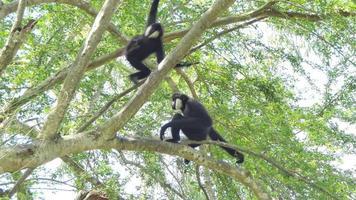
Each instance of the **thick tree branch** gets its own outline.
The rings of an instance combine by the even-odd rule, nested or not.
[[[75,135],[66,136],[56,142],[49,141],[45,141],[38,143],[36,142],[31,145],[19,145],[15,147],[0,149],[0,173],[16,171],[25,168],[32,168],[43,164],[58,157],[62,157],[66,155],[73,154],[89,150],[98,149],[113,149],[135,151],[146,151],[162,153],[172,155],[177,155],[186,159],[194,161],[198,164],[221,173],[225,174],[242,183],[253,191],[259,199],[271,199],[255,181],[254,181],[249,172],[239,167],[233,166],[221,161],[216,161],[209,157],[201,154],[197,151],[185,145],[163,142],[158,140],[141,138],[136,139],[130,138],[115,138],[112,140],[107,140],[103,138],[101,132],[88,132]]]
[[[86,181],[91,183],[94,186],[99,187],[103,184],[99,180],[85,171],[84,167],[79,164],[72,159],[68,156],[64,156],[60,158],[73,170],[77,177],[84,177]],[[14,129],[15,132],[25,135],[29,132],[31,132],[31,133],[30,137],[35,138],[38,133],[38,131],[33,129],[33,128],[17,120],[13,121],[15,122],[11,122],[11,126],[13,130]],[[11,191],[15,191],[16,193],[15,187],[8,193],[12,195]],[[25,177],[27,170],[23,176],[23,182],[26,178]],[[20,181],[20,180],[16,183],[17,186]],[[60,183],[64,184],[65,183],[59,182]],[[12,126],[16,126],[14,127],[13,128]],[[55,180],[50,180],[53,181]]]
[[[103,5],[102,9],[98,14],[85,42],[81,51],[78,55],[73,65],[70,69],[70,72],[67,76],[64,82],[61,90],[57,100],[57,104],[53,110],[49,114],[42,130],[39,137],[43,139],[53,139],[56,137],[57,131],[59,127],[67,109],[74,95],[76,89],[81,79],[85,72],[88,63],[90,58],[93,54],[97,46],[100,41],[106,27],[109,23],[111,18],[115,11],[119,1],[115,0],[106,0]]]
[[[302,13],[290,11],[281,11],[274,8],[267,10],[265,14],[269,16],[270,17],[276,17],[286,19],[292,19],[292,18],[296,19],[300,19],[309,21],[314,22],[329,18],[334,15],[337,14],[344,17],[355,17],[356,15],[356,13],[354,12],[346,12],[342,10],[337,10],[333,13],[328,13],[320,15],[316,14]]]

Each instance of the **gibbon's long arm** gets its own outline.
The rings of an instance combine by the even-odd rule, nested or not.
[[[164,59],[165,55],[165,53],[164,48],[162,43],[161,43],[159,48],[157,48],[156,55],[157,60],[157,64],[158,64]]]
[[[147,21],[146,28],[156,22],[157,10],[158,10],[157,7],[158,9],[159,0],[153,0],[149,14]]]

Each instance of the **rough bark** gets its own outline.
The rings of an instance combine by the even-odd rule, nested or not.
[[[4,47],[0,53],[0,78],[2,74],[2,73],[6,68],[8,64],[12,61],[13,58],[16,54],[20,46],[25,39],[28,32],[28,30],[26,30],[22,29],[21,24],[23,17],[25,9],[25,5],[24,0],[20,0],[18,4],[16,20],[14,22],[10,32],[10,36],[8,38]]]
[[[17,52],[22,44],[26,41],[28,34],[30,33],[37,21],[33,20],[30,20],[24,27],[20,27],[20,19],[17,19],[17,20],[14,24],[11,30],[10,35],[7,40],[5,45],[1,51],[0,54],[0,78],[6,68],[11,62],[17,53]],[[22,20],[22,16],[24,11],[24,7],[22,7],[22,10],[20,10],[19,16]]]

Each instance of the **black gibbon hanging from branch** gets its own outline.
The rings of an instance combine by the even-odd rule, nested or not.
[[[165,58],[165,54],[162,41],[164,32],[161,24],[156,21],[157,10],[159,2],[159,0],[153,0],[147,21],[146,28],[144,34],[136,36],[130,40],[126,48],[125,52],[125,56],[128,61],[138,72],[134,73],[130,75],[130,80],[136,84],[140,79],[144,79],[150,75],[151,71],[143,62],[147,57],[153,53],[156,53],[157,63],[158,64]],[[176,67],[183,67],[192,65],[197,63],[181,63],[176,65]]]
[[[208,135],[213,141],[227,142],[222,136],[221,137],[213,127],[212,120],[207,111],[201,103],[183,94],[175,93],[172,97],[172,108],[175,110],[182,110],[183,115],[178,113],[174,115],[171,121],[161,127],[160,134],[160,139],[163,140],[164,135],[167,128],[171,126],[172,138],[165,141],[176,143],[181,140],[179,135],[180,129],[186,135],[188,139],[197,141],[201,141],[206,140]],[[238,163],[242,163],[244,160],[243,154],[233,149],[227,147],[219,146],[222,148],[232,156],[236,158]],[[194,148],[200,146],[200,144],[189,144],[190,147]],[[185,160],[186,165],[190,161]]]

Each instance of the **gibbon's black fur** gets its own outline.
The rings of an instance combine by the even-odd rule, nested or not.
[[[143,62],[143,60],[153,53],[157,54],[156,55],[158,65],[163,60],[165,55],[162,38],[164,33],[162,25],[156,21],[157,11],[159,0],[153,0],[147,21],[146,28],[144,34],[133,37],[126,47],[125,56],[128,61],[134,68],[139,71],[130,75],[130,80],[136,84],[140,79],[144,79],[150,75],[151,71]],[[177,67],[181,67],[190,66],[196,63],[182,63],[175,66]]]
[[[208,135],[212,140],[223,142],[227,142],[223,137],[219,135],[212,125],[212,120],[207,111],[201,103],[183,94],[175,93],[172,97],[172,108],[175,110],[181,110],[183,113],[183,115],[178,113],[174,115],[171,121],[161,127],[160,134],[160,139],[163,140],[163,137],[167,128],[171,126],[172,138],[166,141],[176,143],[180,140],[179,132],[181,130],[190,140],[201,141],[206,140]],[[245,160],[243,154],[233,149],[226,147],[221,146],[224,150],[237,159],[236,163],[241,163]],[[200,146],[200,144],[189,144],[190,147],[194,148]],[[190,161],[185,160],[186,165]]]

